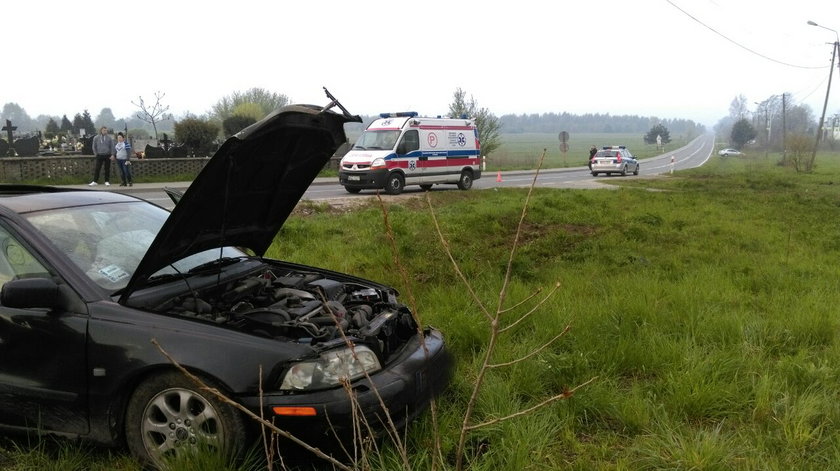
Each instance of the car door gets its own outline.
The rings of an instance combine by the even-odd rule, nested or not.
[[[0,305],[0,423],[18,427],[84,434],[89,429],[86,386],[86,358],[85,354],[87,319],[86,313],[44,308],[23,309]],[[34,250],[4,225],[0,223],[0,289],[13,280],[36,278],[46,278],[57,282],[56,277],[35,254]],[[59,282],[58,287],[62,295],[76,296],[67,286]],[[78,308],[81,304],[77,302],[72,304]]]
[[[405,184],[411,184],[420,183],[424,167],[425,159],[419,151],[419,134],[417,130],[408,130],[403,134],[399,143],[396,148],[397,158],[407,160],[407,167],[404,168],[405,174]]]

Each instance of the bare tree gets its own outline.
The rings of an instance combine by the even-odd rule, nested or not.
[[[453,96],[453,101],[450,105],[449,114],[449,118],[458,118],[465,116],[474,119],[478,130],[482,154],[487,155],[491,153],[501,145],[501,137],[500,139],[501,125],[500,120],[486,108],[479,108],[475,99],[471,96],[468,102],[466,99],[466,93],[462,88],[457,88]]]
[[[142,111],[137,113],[136,117],[141,120],[152,125],[155,135],[155,139],[158,140],[157,123],[164,119],[166,119],[164,115],[169,109],[168,105],[164,106],[161,102],[165,95],[166,94],[156,90],[155,95],[155,102],[151,107],[147,106],[142,96],[138,97],[140,103],[131,102]]]
[[[742,93],[734,98],[730,104],[729,110],[731,119],[733,117],[733,122],[745,118],[748,114],[748,110],[747,99]]]

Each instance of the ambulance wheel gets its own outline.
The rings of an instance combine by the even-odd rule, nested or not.
[[[459,181],[457,185],[460,190],[469,190],[472,186],[473,180],[472,176],[472,172],[467,170],[463,170],[461,174]]]
[[[598,173],[599,172],[592,172],[592,176],[595,177],[597,177]]]
[[[640,170],[639,166],[641,165],[637,164],[633,173],[633,175],[639,175]]]
[[[425,191],[429,191],[433,186],[432,184],[422,184],[418,186],[420,186],[421,190]]]
[[[405,185],[404,180],[401,174],[395,172],[389,175],[385,185],[385,189],[386,193],[393,195],[397,195],[401,193]]]
[[[627,174],[627,165],[625,164],[622,168],[621,172],[620,173],[621,176],[626,176]]]
[[[357,194],[362,190],[359,188],[345,186],[345,190],[349,193],[353,194]]]

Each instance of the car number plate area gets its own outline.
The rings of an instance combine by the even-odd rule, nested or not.
[[[350,175],[349,177],[348,175],[348,180],[351,181],[360,181],[360,176],[356,175]]]

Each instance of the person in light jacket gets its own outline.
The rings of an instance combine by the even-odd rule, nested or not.
[[[119,132],[117,135],[117,142],[115,145],[115,158],[119,168],[121,176],[121,182],[120,186],[132,186],[133,182],[131,170],[131,160],[130,162],[131,147],[130,143],[126,140],[123,133]]]
[[[97,185],[102,167],[104,166],[104,182],[106,186],[110,186],[110,160],[114,155],[114,142],[108,133],[107,127],[103,126],[100,130],[100,134],[94,137],[92,147],[93,152],[96,157],[95,170],[93,175],[93,179],[88,186],[93,186]]]

